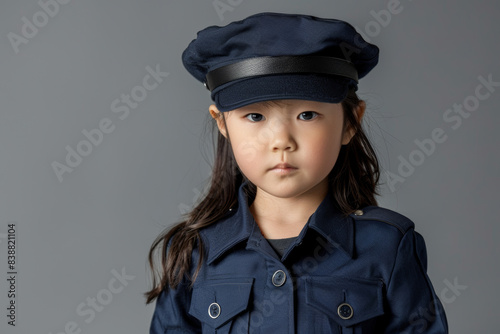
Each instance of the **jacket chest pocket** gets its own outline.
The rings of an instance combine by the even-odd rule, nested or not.
[[[214,333],[221,334],[230,332],[233,321],[239,314],[247,310],[253,282],[253,278],[226,278],[222,279],[216,279],[204,281],[198,285],[194,285],[189,313],[196,318],[202,323],[202,333]],[[243,318],[238,321],[245,321]]]
[[[305,282],[306,298],[307,305],[313,308],[317,311],[317,325],[323,328],[329,328],[332,334],[341,330],[341,333],[375,333],[377,318],[384,314],[383,307],[383,284],[382,280],[344,277],[308,277]]]

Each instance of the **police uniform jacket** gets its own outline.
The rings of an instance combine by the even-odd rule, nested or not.
[[[238,204],[224,219],[200,231],[205,249],[205,260],[193,287],[186,280],[174,290],[167,288],[158,297],[150,329],[150,334],[171,333],[410,333],[448,333],[447,321],[441,304],[426,273],[426,248],[422,236],[415,231],[411,220],[395,212],[375,206],[367,206],[346,217],[333,207],[331,193],[327,195],[298,236],[280,258],[261,233],[249,210],[251,200],[247,198],[243,183],[239,190]],[[196,248],[193,253],[193,266],[197,265],[198,253]]]

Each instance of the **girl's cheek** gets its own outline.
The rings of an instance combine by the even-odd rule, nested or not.
[[[309,140],[309,144],[314,151],[318,154],[323,154],[328,152],[332,152],[332,150],[339,150],[341,143],[341,139],[336,136],[332,135],[332,133],[327,131],[322,132],[314,132],[310,134]]]
[[[256,143],[252,141],[244,141],[240,143],[239,143],[235,150],[234,151],[237,155],[237,161],[241,164],[248,164],[253,162],[256,160],[257,156],[258,149]]]
[[[264,145],[264,144],[269,142],[273,140],[274,136],[274,133],[272,129],[267,127],[265,128],[264,128],[259,131],[258,132],[255,138],[260,145]]]

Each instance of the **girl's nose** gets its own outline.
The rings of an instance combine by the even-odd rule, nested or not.
[[[275,122],[271,128],[272,133],[271,146],[272,151],[292,151],[296,150],[297,146],[294,136],[290,128],[287,124]]]

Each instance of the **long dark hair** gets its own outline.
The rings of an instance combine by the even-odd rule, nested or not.
[[[151,302],[167,287],[176,288],[185,277],[194,282],[204,260],[203,245],[200,235],[199,230],[220,220],[237,202],[238,190],[243,181],[247,181],[249,185],[249,193],[255,193],[255,186],[248,181],[238,168],[229,141],[219,132],[217,136],[217,144],[209,190],[201,201],[187,216],[186,220],[181,222],[174,226],[163,231],[154,241],[149,252],[149,262],[152,272],[152,289],[145,293],[147,303]],[[347,96],[342,102],[344,117],[344,128],[351,127],[355,133],[349,143],[342,146],[336,163],[329,175],[330,185],[334,195],[335,201],[334,205],[342,212],[347,215],[362,207],[369,205],[376,205],[377,186],[380,174],[378,159],[353,110],[363,102],[358,97],[354,90],[350,90]],[[197,267],[193,274],[189,276],[192,265],[191,261],[192,251],[196,247],[199,253]],[[159,256],[159,265],[154,259]]]

